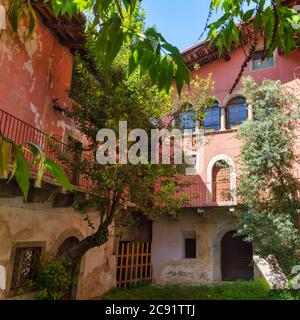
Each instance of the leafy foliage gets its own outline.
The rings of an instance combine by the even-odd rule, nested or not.
[[[155,214],[155,207],[151,207],[163,193],[154,192],[154,185],[160,178],[164,176],[164,193],[170,193],[175,191],[175,175],[178,169],[169,166],[151,165],[150,163],[133,165],[129,163],[125,165],[115,164],[100,165],[94,158],[98,145],[96,138],[98,130],[102,128],[112,129],[119,136],[119,121],[127,121],[128,131],[134,128],[142,128],[149,133],[151,129],[163,127],[162,118],[172,112],[173,107],[171,97],[154,86],[148,77],[139,78],[138,70],[128,78],[126,70],[126,65],[124,57],[128,56],[128,50],[123,48],[119,57],[110,69],[104,68],[100,65],[97,66],[97,72],[93,81],[90,76],[85,62],[81,60],[77,66],[77,71],[80,76],[80,81],[84,89],[78,94],[78,98],[81,103],[73,105],[73,110],[67,114],[74,119],[78,128],[91,142],[85,150],[93,154],[92,160],[81,164],[82,173],[86,175],[96,183],[94,193],[107,195],[107,199],[110,200],[108,194],[125,193],[126,190],[130,190],[130,196],[138,206],[153,215]],[[164,209],[160,208],[158,212],[167,211],[168,206]]]
[[[284,1],[276,0],[267,1],[265,0],[212,0],[210,8],[209,16],[213,10],[217,11],[221,8],[222,12],[222,16],[216,21],[207,26],[208,31],[208,39],[217,46],[220,57],[224,51],[230,51],[234,44],[243,44],[243,39],[241,39],[241,28],[246,25],[253,25],[253,31],[248,36],[247,42],[249,46],[248,50],[244,49],[245,53],[245,59],[241,66],[240,71],[230,90],[230,94],[235,89],[241,78],[255,50],[260,38],[263,38],[264,52],[262,60],[272,56],[275,49],[278,48],[282,53],[287,55],[294,49],[300,47],[300,15],[294,10],[288,7]],[[246,4],[246,9],[242,6]]]
[[[222,9],[223,15],[216,21],[209,25],[209,38],[216,41],[220,54],[224,48],[231,49],[233,42],[240,43],[240,37],[236,23],[245,23],[243,24],[253,23],[254,29],[254,35],[261,33],[265,39],[265,46],[266,56],[272,55],[275,49],[279,48],[283,53],[287,54],[293,49],[300,46],[300,28],[293,27],[293,25],[300,25],[300,18],[296,11],[288,7],[278,0],[272,0],[270,5],[267,0],[211,0],[211,8],[215,10]],[[248,7],[245,11],[243,8],[244,2]],[[298,43],[296,43],[296,37],[293,36],[298,33]]]
[[[174,46],[167,42],[165,38],[153,27],[146,29],[136,17],[140,11],[140,1],[136,0],[78,0],[74,1],[66,0],[45,0],[51,4],[55,15],[67,15],[71,18],[75,14],[84,12],[88,15],[89,21],[86,28],[93,34],[95,40],[97,56],[97,60],[104,66],[109,66],[117,56],[123,45],[129,45],[130,52],[128,68],[130,75],[138,66],[141,75],[148,74],[153,82],[158,85],[161,90],[169,91],[174,77],[179,95],[183,87],[184,83],[189,84],[189,71],[184,62],[179,50]],[[8,16],[12,30],[17,31],[23,11],[27,12],[28,24],[28,36],[31,36],[37,21],[33,7],[36,0],[29,1],[11,0],[11,4],[8,12]]]
[[[238,128],[238,136],[243,142],[241,153],[241,174],[238,192],[245,206],[243,210],[238,213],[241,223],[240,233],[247,235],[249,240],[254,242],[257,253],[266,259],[270,255],[275,255],[280,265],[286,272],[290,272],[291,267],[296,260],[296,251],[300,246],[300,235],[294,223],[298,217],[300,202],[298,193],[299,183],[294,174],[294,167],[298,161],[294,151],[295,135],[295,129],[299,115],[299,101],[289,92],[281,89],[280,83],[266,80],[259,86],[251,78],[246,78],[243,83],[243,93],[247,100],[247,103],[253,107],[255,117],[255,121],[246,121]]]
[[[68,191],[72,191],[72,187],[62,168],[52,160],[48,158],[41,148],[31,142],[27,142],[22,145],[18,145],[13,141],[5,137],[0,135],[0,179],[7,179],[10,170],[11,172],[8,183],[14,176],[24,196],[25,201],[27,200],[28,192],[30,185],[30,173],[32,169],[36,169],[37,177],[36,175],[35,185],[37,188],[41,188],[41,181],[46,169],[47,169],[54,179],[63,187]],[[33,158],[32,164],[28,162],[28,154],[32,154]]]
[[[102,245],[106,240],[98,242],[98,234],[103,233],[113,220],[117,224],[123,212],[124,204],[129,201],[133,204],[128,210],[141,213],[148,217],[153,218],[163,214],[170,214],[186,203],[186,196],[175,197],[175,193],[181,189],[181,182],[177,175],[183,172],[184,166],[171,164],[167,165],[157,164],[151,164],[150,159],[136,164],[129,163],[125,164],[101,164],[96,161],[95,156],[100,143],[96,140],[98,130],[102,128],[110,129],[116,134],[117,138],[121,135],[119,125],[119,121],[127,121],[127,130],[125,134],[136,128],[142,128],[150,135],[151,129],[157,129],[168,128],[168,121],[163,121],[173,114],[174,110],[171,95],[153,85],[150,77],[146,75],[140,78],[139,66],[129,77],[127,71],[127,62],[130,48],[123,47],[110,69],[98,63],[94,56],[95,52],[93,39],[89,44],[90,48],[88,57],[85,61],[78,58],[76,69],[76,76],[82,89],[77,92],[76,101],[80,102],[73,105],[72,111],[60,109],[74,120],[76,125],[89,142],[84,151],[91,154],[90,160],[82,161],[79,166],[81,173],[94,183],[87,198],[78,200],[75,206],[79,211],[83,212],[87,209],[94,208],[98,209],[100,214],[100,223],[98,227],[93,229],[94,234],[87,239],[83,239],[79,246],[80,252],[76,252],[76,247],[72,249],[71,257],[75,258],[84,253],[92,247]],[[205,85],[205,90],[198,89],[198,94],[207,97],[211,92]],[[127,151],[138,141],[132,142],[128,141]],[[83,243],[86,248],[82,251]]]
[[[73,284],[75,280],[73,274],[73,270],[68,261],[58,257],[53,257],[48,261],[39,265],[38,269],[34,278],[31,282],[30,286],[36,293],[35,297],[39,300],[59,300],[63,299],[66,293],[71,289]]]

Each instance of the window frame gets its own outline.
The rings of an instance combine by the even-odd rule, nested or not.
[[[197,247],[196,238],[186,238],[184,239],[185,249],[185,255],[184,259],[196,259],[197,253]],[[190,248],[186,248],[188,247],[188,242],[190,246]],[[190,256],[187,255],[190,254]],[[192,243],[192,247],[191,245]]]
[[[41,248],[40,260],[42,261],[45,255],[46,241],[38,241],[18,242],[18,241],[12,243],[11,253],[8,270],[7,277],[7,284],[6,289],[7,294],[9,297],[13,297],[18,295],[18,290],[23,289],[21,288],[17,289],[13,289],[11,288],[13,279],[14,266],[16,257],[17,249],[22,248],[20,249],[31,248]]]
[[[193,259],[197,259],[197,235],[195,230],[192,230],[188,231],[184,231],[182,232],[183,240],[183,259],[191,260]],[[191,257],[187,257],[187,250],[186,244],[187,246],[187,241],[192,241],[190,240],[194,241],[194,255]]]
[[[259,54],[263,54],[263,50],[257,50],[252,54],[251,59],[251,71],[254,72],[258,72],[263,70],[272,69],[276,67],[276,61],[274,51],[272,57],[273,61],[273,65],[271,66],[265,66],[259,67],[255,69],[254,66],[254,56]],[[272,58],[267,58],[261,63],[263,64],[267,59],[271,59]]]
[[[190,114],[194,114],[195,116],[195,111],[191,109],[192,110],[187,110],[184,112],[183,113],[180,118],[180,129],[183,130],[192,130],[194,132],[197,127],[197,120],[195,119],[191,120],[193,119],[186,119],[189,121],[193,121],[193,125],[192,129],[191,127],[184,127],[183,124],[183,118],[184,116],[188,116]]]
[[[220,131],[221,127],[221,110],[220,105],[218,101],[215,101],[212,105],[210,109],[205,110],[205,113],[209,112],[210,111],[214,111],[218,109],[218,128],[216,129],[211,126],[212,121],[213,122],[211,118],[210,125],[210,127],[206,128],[205,125],[205,121],[207,120],[206,116],[208,115],[206,113],[205,117],[205,118],[202,122],[203,129],[206,131],[211,131],[209,130],[216,131]],[[211,117],[212,119],[213,118],[212,114]]]
[[[242,96],[238,96],[233,98],[231,98],[226,107],[226,129],[233,129],[237,127],[247,120],[249,116],[248,111],[248,107],[246,101],[246,99]],[[239,120],[235,123],[233,124],[231,123],[230,110],[231,108],[236,107],[240,108],[241,106],[241,104],[233,103],[234,100],[238,100],[236,99],[244,99],[245,104],[243,105],[246,109],[246,115],[245,119],[241,121],[239,116]],[[239,114],[239,108],[237,114],[238,116]]]

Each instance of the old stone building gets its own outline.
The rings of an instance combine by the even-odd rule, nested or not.
[[[51,143],[69,157],[76,156],[69,151],[68,144],[75,141],[84,145],[86,142],[72,122],[53,108],[54,101],[58,100],[64,107],[71,107],[73,101],[69,96],[72,83],[73,53],[82,50],[84,43],[83,27],[86,19],[79,14],[70,20],[63,17],[55,17],[49,4],[34,4],[38,19],[38,24],[31,38],[27,40],[27,29],[24,21],[16,34],[9,29],[2,30],[0,45],[0,128],[3,135],[17,143],[32,142],[42,148],[51,159],[60,163],[51,149]],[[27,203],[23,201],[22,195],[14,181],[7,184],[7,180],[0,180],[0,299],[16,296],[25,283],[35,266],[38,259],[45,259],[50,256],[62,253],[83,238],[92,233],[92,230],[82,216],[72,209],[72,196],[64,191],[46,173],[41,190],[34,187],[35,175],[33,171],[32,180]],[[73,298],[82,299],[98,297],[115,285],[113,246],[113,236],[104,246],[90,250],[81,260],[78,267],[78,282],[73,293]],[[90,186],[79,174],[64,164],[64,167],[75,190],[83,192]],[[90,218],[93,222],[98,219],[97,213],[89,213]],[[0,0],[0,4],[5,6],[4,2]]]
[[[200,154],[201,163],[197,164],[200,175],[191,178],[193,182],[185,191],[189,194],[190,200],[187,208],[183,208],[176,217],[161,217],[153,222],[153,278],[155,283],[163,284],[170,283],[193,283],[212,282],[225,280],[252,279],[256,273],[251,263],[253,256],[253,244],[245,243],[241,237],[233,237],[237,222],[232,213],[240,203],[234,195],[238,184],[239,164],[239,151],[241,143],[236,137],[236,129],[244,120],[253,119],[253,111],[247,105],[244,97],[239,94],[239,85],[232,94],[229,93],[245,59],[244,49],[239,45],[235,44],[232,52],[223,54],[223,58],[219,58],[216,47],[205,41],[184,51],[183,56],[192,73],[201,77],[205,77],[211,74],[215,84],[215,94],[217,100],[210,109],[206,111],[206,118],[203,124],[205,132],[204,141],[196,152]],[[261,62],[263,44],[262,40],[257,46],[256,51],[246,69],[244,75],[253,77],[258,84],[264,79],[278,80],[300,98],[300,53],[298,49],[293,51],[287,56],[283,56],[276,50],[271,58]],[[181,128],[195,129],[197,125],[192,116],[184,115],[181,121]],[[252,26],[242,29],[242,40],[246,53],[249,48],[248,36]],[[298,165],[295,169],[295,174],[299,178],[299,170]],[[201,68],[192,68],[197,63]],[[297,140],[296,151],[299,146]]]

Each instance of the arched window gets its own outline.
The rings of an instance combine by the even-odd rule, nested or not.
[[[205,130],[214,130],[216,131],[220,129],[220,111],[219,104],[216,100],[212,105],[211,109],[206,110],[205,113],[205,118],[204,123],[203,125]]]
[[[191,109],[192,110],[185,111],[183,115],[181,117],[180,125],[181,129],[195,129],[196,125],[196,115],[195,111]]]
[[[246,99],[243,97],[236,97],[231,100],[228,104],[227,111],[227,125],[228,129],[229,129],[236,126],[240,124],[246,120],[248,116],[248,112],[246,103]]]
[[[216,162],[213,168],[212,175],[212,181],[213,185],[212,188],[213,198],[213,202],[219,203],[220,202],[226,202],[230,201],[231,196],[230,193],[230,167],[225,161],[221,160]]]

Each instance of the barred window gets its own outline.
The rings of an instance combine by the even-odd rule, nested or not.
[[[12,278],[10,289],[12,294],[17,294],[19,289],[24,289],[28,288],[28,281],[32,279],[42,254],[42,247],[16,247],[13,269]]]

